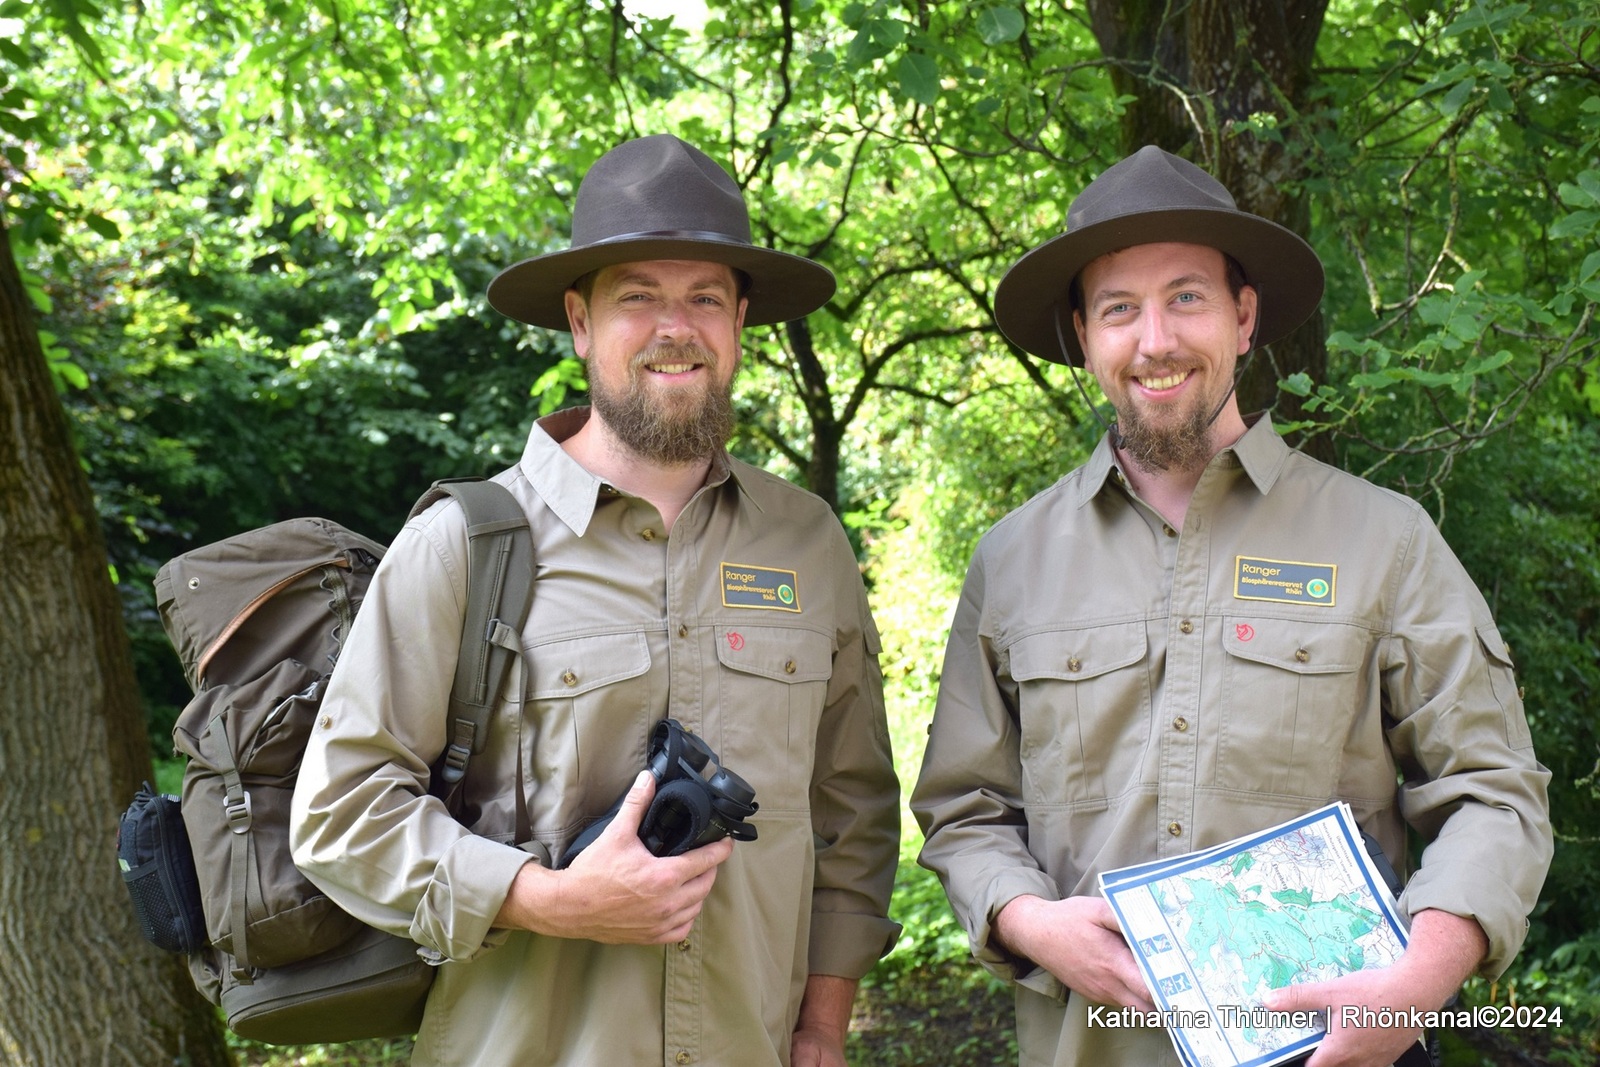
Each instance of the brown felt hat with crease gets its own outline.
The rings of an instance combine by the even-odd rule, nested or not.
[[[1067,232],[1030,251],[1011,267],[994,293],[995,320],[1007,337],[1022,349],[1047,360],[1083,366],[1084,356],[1073,327],[1068,301],[1070,285],[1087,264],[1105,254],[1141,244],[1176,242],[1211,246],[1236,259],[1259,296],[1256,344],[1264,345],[1283,337],[1313,314],[1323,292],[1324,272],[1316,253],[1297,234],[1273,222],[1238,209],[1233,197],[1217,180],[1193,164],[1154,146],[1147,146],[1104,171],[1069,206]]]
[[[652,135],[622,143],[597,160],[580,183],[573,214],[571,246],[566,250],[528,259],[505,269],[491,281],[486,294],[492,307],[513,319],[550,329],[569,330],[563,294],[584,274],[614,264],[652,260],[691,260],[727,264],[748,278],[746,327],[800,319],[825,304],[836,288],[831,271],[808,259],[752,244],[748,212],[739,188],[725,170],[704,153],[673,135]]]

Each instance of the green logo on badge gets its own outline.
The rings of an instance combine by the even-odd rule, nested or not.
[[[784,584],[777,587],[777,595],[782,602],[787,605],[793,603],[795,598],[794,590],[788,584]]]
[[[1322,599],[1326,597],[1329,591],[1329,587],[1327,582],[1321,579],[1313,579],[1307,583],[1306,589],[1308,594],[1315,599]]]

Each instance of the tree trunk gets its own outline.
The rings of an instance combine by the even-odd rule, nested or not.
[[[839,477],[842,444],[846,428],[837,415],[826,369],[817,354],[808,321],[800,319],[785,324],[785,331],[799,369],[802,387],[801,398],[807,411],[810,424],[811,452],[806,465],[806,487],[829,504],[836,514],[840,512]]]
[[[1176,9],[1163,0],[1090,0],[1091,24],[1105,56],[1116,61],[1111,68],[1115,91],[1135,98],[1122,118],[1123,155],[1151,143],[1188,158],[1215,175],[1234,196],[1240,208],[1276,222],[1305,237],[1310,231],[1310,206],[1298,183],[1305,177],[1292,122],[1305,112],[1313,82],[1311,66],[1327,0],[1199,0]],[[1303,371],[1319,384],[1326,382],[1327,358],[1323,320],[1320,309],[1305,325],[1257,354],[1244,366],[1238,389],[1243,412],[1272,408],[1278,423],[1297,421],[1306,415],[1300,397],[1278,391],[1277,381]],[[1287,130],[1283,139],[1258,135],[1243,128],[1253,115],[1272,115]],[[1318,436],[1304,445],[1322,459],[1331,459],[1331,441]],[[1273,300],[1269,285],[1262,285],[1261,300]]]
[[[214,1011],[195,992],[181,958],[156,950],[138,931],[115,858],[116,819],[152,767],[125,630],[88,484],[40,346],[32,312],[0,217],[0,708],[0,945],[0,1064],[18,1067],[106,1064],[150,1065],[183,1063],[206,1067],[231,1063]]]

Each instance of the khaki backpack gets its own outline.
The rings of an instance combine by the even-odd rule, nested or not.
[[[321,1043],[416,1033],[434,971],[411,941],[369,928],[336,906],[294,866],[289,849],[289,810],[300,759],[345,637],[385,547],[326,519],[306,518],[256,529],[174,558],[159,571],[155,584],[162,621],[195,692],[172,731],[175,747],[188,757],[180,808],[194,860],[208,944],[188,957],[196,986],[223,1011],[229,1027],[243,1036],[276,1044]],[[488,718],[515,656],[531,602],[533,575],[532,541],[523,509],[505,488],[493,482],[461,478],[436,483],[412,510],[412,516],[448,494],[467,512],[469,587],[461,650],[449,707],[449,747],[434,766],[431,789],[448,802],[487,735]]]

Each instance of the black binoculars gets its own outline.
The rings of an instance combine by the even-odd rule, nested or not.
[[[639,829],[640,840],[654,856],[675,856],[728,836],[740,841],[756,840],[756,828],[746,821],[758,809],[753,788],[738,775],[723,766],[707,743],[672,719],[662,719],[653,729],[646,766],[656,781],[656,793]],[[598,837],[619,811],[627,793],[626,789],[607,812],[573,839],[557,867],[566,868],[578,854]]]

